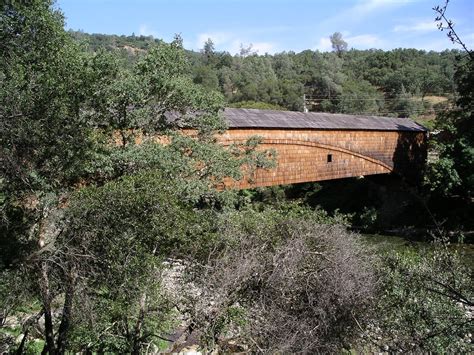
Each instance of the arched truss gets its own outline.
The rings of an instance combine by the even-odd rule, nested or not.
[[[302,146],[320,148],[328,150],[336,151],[354,156],[363,159],[372,163],[386,168],[389,172],[393,172],[393,167],[377,159],[364,155],[360,153],[336,146],[321,143],[310,141],[301,140],[285,139],[268,139],[262,138],[259,144],[274,145],[298,145]],[[230,140],[222,141],[221,144],[228,146],[234,144],[241,144],[245,143],[248,139],[236,139],[234,140]]]

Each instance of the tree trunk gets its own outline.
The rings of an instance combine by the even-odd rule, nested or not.
[[[45,320],[45,345],[43,349],[42,354],[55,354],[56,352],[54,341],[54,333],[52,317],[51,308],[51,295],[49,286],[48,269],[46,261],[43,261],[40,267],[41,273],[39,281],[40,291],[42,301]]]
[[[29,333],[29,329],[26,329],[23,334],[23,337],[19,346],[16,352],[17,355],[22,355],[24,352],[24,347],[26,343],[26,339],[27,339]]]
[[[16,352],[17,355],[25,354],[24,353],[24,348],[26,343],[30,328],[33,324],[37,323],[43,314],[43,310],[40,311],[40,312],[33,316],[29,317],[26,321],[23,326],[23,338]]]
[[[67,283],[64,302],[61,322],[58,330],[57,349],[58,354],[64,354],[66,350],[68,332],[70,327],[70,323],[72,311],[73,301],[76,283],[76,273],[74,269],[71,269],[67,278]]]
[[[140,352],[141,335],[141,331],[145,315],[146,309],[145,311],[146,305],[146,300],[147,296],[145,291],[140,300],[140,308],[138,317],[134,330],[132,346],[132,354],[139,354]]]

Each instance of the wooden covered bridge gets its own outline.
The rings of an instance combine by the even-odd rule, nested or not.
[[[246,188],[317,181],[380,174],[397,173],[408,179],[417,179],[426,160],[426,128],[408,119],[384,117],[321,113],[309,113],[282,111],[227,108],[224,113],[229,129],[219,137],[220,143],[226,145],[245,142],[249,137],[256,136],[263,138],[259,149],[274,149],[277,154],[277,167],[272,169],[258,169],[251,180],[246,179],[229,183],[235,188]]]

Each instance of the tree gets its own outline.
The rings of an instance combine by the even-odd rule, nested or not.
[[[253,52],[253,44],[251,43],[247,45],[244,45],[242,42],[240,45],[239,56],[244,58],[250,55],[255,54],[255,52]]]
[[[444,16],[449,2],[447,0],[444,7],[437,6],[433,9],[440,15],[434,20],[440,22],[439,28],[442,30],[446,28],[442,21],[446,21],[449,30],[448,37],[455,43],[461,44],[467,53],[467,58],[458,58],[457,69],[455,75],[457,86],[458,96],[453,108],[438,115],[436,119],[436,128],[440,131],[433,143],[439,155],[439,159],[429,165],[426,179],[431,190],[447,195],[458,193],[469,200],[474,190],[474,85],[474,61],[472,53],[465,45],[454,30],[454,24]]]
[[[336,32],[330,36],[330,39],[333,50],[339,55],[337,56],[342,56],[342,55],[347,49],[348,43],[343,40],[342,35],[340,32]]]
[[[431,190],[446,195],[458,193],[469,199],[474,189],[474,109],[473,105],[474,95],[473,84],[474,86],[474,61],[470,60],[466,63],[460,63],[456,75],[458,86],[459,96],[453,109],[439,113],[436,118],[435,124],[439,132],[432,143],[439,155],[439,159],[428,166],[427,177],[427,181]]]
[[[237,93],[233,96],[233,101],[260,101],[270,103],[277,103],[281,98],[281,94],[278,90],[278,80],[272,66],[271,58],[255,55],[251,55],[249,56],[236,58],[235,64],[235,69],[239,68],[236,79]]]
[[[215,54],[215,49],[214,44],[211,38],[208,38],[203,47],[202,52],[207,62],[209,63],[211,58],[213,58]]]
[[[41,237],[40,221],[47,216],[51,207],[58,203],[61,195],[87,174],[86,167],[94,153],[95,142],[90,134],[93,121],[83,114],[87,99],[87,94],[99,78],[94,70],[84,70],[88,59],[63,31],[63,15],[57,10],[51,10],[51,1],[36,0],[29,2],[7,2],[1,14],[1,32],[2,40],[0,86],[0,101],[1,185],[3,197],[2,206],[2,244],[9,234],[21,247],[13,254],[4,259],[7,265],[32,249]]]
[[[139,353],[144,344],[150,343],[153,337],[162,337],[167,330],[166,325],[172,306],[161,288],[161,278],[162,260],[178,252],[181,243],[185,243],[185,238],[189,233],[198,234],[198,216],[180,197],[179,190],[167,183],[165,178],[157,171],[136,173],[111,182],[99,187],[90,186],[72,195],[67,213],[68,224],[55,242],[62,249],[54,248],[47,259],[54,260],[56,264],[49,264],[51,283],[55,274],[53,270],[59,266],[63,269],[73,269],[76,275],[69,293],[67,287],[64,294],[74,300],[68,316],[71,324],[71,334],[68,349],[76,351],[90,351]],[[63,286],[59,283],[54,293],[63,292]]]
[[[214,187],[226,177],[241,179],[241,164],[254,164],[262,154],[253,155],[256,140],[242,148],[225,149],[215,143],[214,133],[225,127],[219,114],[223,106],[221,94],[206,91],[194,84],[188,74],[188,64],[179,36],[170,44],[158,43],[131,68],[122,68],[112,54],[101,52],[92,54],[81,50],[64,30],[63,16],[48,0],[34,0],[28,3],[8,2],[1,15],[2,57],[0,99],[1,132],[2,242],[13,255],[2,255],[2,264],[13,272],[20,272],[31,297],[40,301],[45,322],[45,353],[64,353],[71,343],[85,334],[106,329],[118,337],[126,333],[124,347],[113,350],[136,353],[151,335],[146,326],[148,311],[161,302],[150,294],[159,294],[158,282],[148,282],[155,275],[158,258],[170,251],[170,244],[162,241],[174,234],[161,222],[162,217],[172,223],[188,221],[187,206],[223,204],[226,194],[218,194]],[[81,306],[90,306],[101,320],[95,329],[89,316],[88,332],[81,331]],[[184,126],[196,128],[196,137],[183,136],[176,131]],[[132,329],[111,326],[124,324],[133,319],[136,326]],[[156,141],[156,135],[166,136],[169,144],[165,146]],[[111,315],[108,306],[118,306],[118,314]],[[96,339],[97,350],[105,346],[101,339]],[[174,181],[174,191],[170,194],[170,184],[164,182]],[[81,335],[71,340],[71,332]],[[181,228],[176,234],[187,235]],[[159,214],[172,212],[174,216]],[[153,314],[167,314],[165,310]],[[59,302],[61,310],[54,305]]]
[[[383,98],[369,82],[362,80],[359,81],[347,79],[343,85],[342,94],[339,96],[337,104],[337,110],[342,113],[365,114],[378,114]]]
[[[213,90],[219,90],[219,80],[216,71],[211,67],[207,65],[201,66],[196,66],[193,73],[194,79],[194,83],[201,85],[206,88]]]
[[[421,113],[422,105],[421,101],[415,101],[414,97],[408,92],[406,90],[403,84],[402,84],[400,92],[396,96],[391,109],[395,112],[398,117],[411,117]]]
[[[52,1],[35,0],[28,2],[7,2],[1,15],[2,53],[0,100],[1,104],[2,190],[5,197],[2,202],[2,244],[19,246],[14,255],[5,255],[2,261],[8,267],[14,266],[30,275],[24,279],[33,282],[31,288],[41,301],[45,320],[45,350],[51,353],[64,352],[69,325],[69,310],[71,306],[71,297],[66,293],[62,317],[56,333],[54,333],[51,304],[53,284],[49,283],[48,259],[43,255],[49,237],[58,233],[58,225],[62,212],[58,207],[64,201],[67,194],[87,173],[87,165],[93,157],[96,145],[90,130],[94,123],[93,118],[84,113],[87,109],[88,93],[100,78],[94,69],[86,70],[88,59],[73,42],[63,28],[64,24],[62,14],[52,8]],[[75,271],[67,268],[62,275],[66,289],[75,281]]]

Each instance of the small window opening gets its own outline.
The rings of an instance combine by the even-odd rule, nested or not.
[[[332,154],[328,154],[327,157],[327,163],[331,163],[332,161]]]

